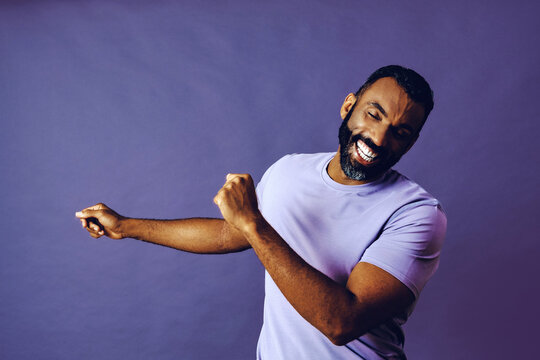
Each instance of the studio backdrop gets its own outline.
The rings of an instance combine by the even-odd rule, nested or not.
[[[539,281],[538,163],[540,55],[537,44],[539,4],[532,1],[230,1],[4,1],[0,2],[0,229],[0,359],[253,359],[262,321],[264,270],[252,250],[224,256],[190,254],[134,240],[91,239],[74,216],[75,211],[102,201],[125,216],[152,218],[216,217],[220,215],[212,200],[229,172],[250,173],[257,182],[271,164],[287,153],[337,151],[340,106],[348,93],[355,92],[373,70],[392,63],[414,68],[429,81],[435,93],[435,107],[416,145],[395,168],[420,184],[441,201],[448,217],[448,232],[438,272],[427,285],[405,329],[405,350],[410,359],[532,359],[538,334],[540,294]]]

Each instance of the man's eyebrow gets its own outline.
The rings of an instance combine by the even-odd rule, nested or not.
[[[368,106],[369,105],[376,107],[386,118],[387,115],[385,110],[384,109],[379,103],[375,102],[368,102]]]

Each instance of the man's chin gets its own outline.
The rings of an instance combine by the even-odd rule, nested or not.
[[[341,165],[342,169],[347,177],[353,180],[362,181],[371,181],[375,180],[384,174],[389,169],[381,163],[374,164],[370,166],[366,166],[348,157],[345,161],[345,163],[342,161]]]
[[[345,173],[347,177],[353,180],[362,181],[372,181],[378,178],[383,174],[381,173],[374,173],[362,171],[355,168],[353,171],[349,171]]]

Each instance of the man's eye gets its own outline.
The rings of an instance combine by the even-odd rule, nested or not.
[[[407,130],[402,129],[398,129],[395,133],[400,138],[406,138],[410,136],[411,134],[411,132]]]
[[[380,118],[374,114],[370,112],[368,112],[368,115],[373,118],[377,120]]]

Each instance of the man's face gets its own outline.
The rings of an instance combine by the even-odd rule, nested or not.
[[[412,101],[404,91],[393,78],[387,77],[376,81],[356,99],[355,94],[349,94],[344,103],[341,110],[343,121],[339,129],[340,157],[341,168],[347,177],[353,180],[364,181],[371,181],[379,177],[399,161],[415,142],[423,122],[424,114],[423,106]]]

